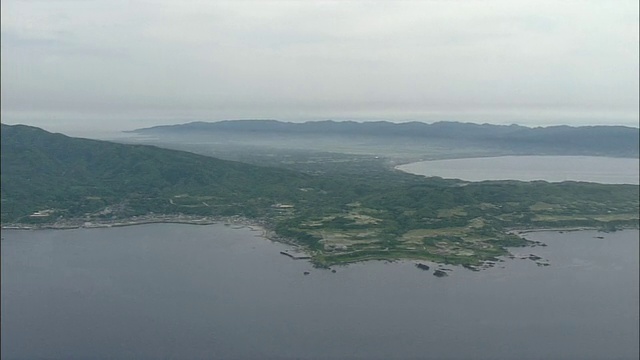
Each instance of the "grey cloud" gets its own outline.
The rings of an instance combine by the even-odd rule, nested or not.
[[[638,2],[580,1],[464,1],[452,2],[430,1],[283,1],[156,1],[28,2],[5,0],[2,5],[2,121],[43,117],[41,121],[65,118],[164,119],[279,118],[285,120],[323,119],[454,120],[493,122],[567,122],[638,123],[638,16]]]

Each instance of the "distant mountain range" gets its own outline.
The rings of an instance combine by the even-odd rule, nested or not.
[[[276,135],[321,137],[326,136],[361,136],[383,138],[387,141],[396,141],[400,142],[404,140],[447,143],[456,146],[461,144],[479,147],[506,149],[519,153],[590,155],[639,157],[640,132],[638,128],[619,126],[555,126],[531,128],[517,125],[500,125],[447,122],[440,122],[429,124],[418,122],[396,123],[381,121],[372,122],[334,121],[326,121],[294,123],[271,120],[230,120],[217,122],[194,122],[178,125],[159,126],[134,130],[133,133],[161,136],[198,135],[219,135],[223,136],[246,135],[265,137]]]

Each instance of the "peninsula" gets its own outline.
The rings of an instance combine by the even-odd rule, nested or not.
[[[128,225],[136,220],[201,223],[233,218],[264,227],[269,238],[297,245],[310,256],[315,265],[322,267],[368,260],[413,259],[460,265],[474,269],[489,265],[509,254],[507,247],[540,245],[525,239],[513,230],[549,228],[564,229],[589,227],[609,231],[628,227],[637,228],[639,223],[639,187],[635,185],[610,185],[575,182],[551,183],[544,182],[490,181],[477,183],[416,176],[398,171],[377,161],[359,162],[358,172],[329,171],[326,162],[322,171],[298,171],[291,168],[259,166],[152,146],[120,144],[102,141],[72,138],[31,127],[2,125],[2,224],[3,228]]]

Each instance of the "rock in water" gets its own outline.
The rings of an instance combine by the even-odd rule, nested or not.
[[[434,276],[439,277],[444,277],[448,276],[447,272],[440,270],[435,270],[433,274]]]

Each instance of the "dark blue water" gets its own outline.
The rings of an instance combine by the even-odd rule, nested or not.
[[[371,262],[336,268],[337,272],[313,269],[305,260],[292,260],[278,253],[287,246],[270,242],[247,229],[235,230],[221,225],[201,226],[158,224],[122,228],[43,231],[3,231],[1,244],[2,276],[1,354],[3,359],[57,358],[62,359],[212,359],[405,359],[637,359],[639,351],[638,230],[605,234],[594,232],[528,234],[550,246],[514,250],[523,253],[534,253],[551,261],[551,267],[539,267],[531,260],[509,260],[490,270],[475,273],[456,267],[449,277],[439,278],[416,268],[412,262],[389,263]]]

